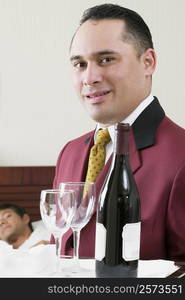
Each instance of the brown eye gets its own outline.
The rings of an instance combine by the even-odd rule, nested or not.
[[[100,62],[100,63],[105,64],[113,61],[115,59],[112,57],[105,57],[101,59]]]
[[[6,219],[12,216],[11,215],[9,212],[8,214],[7,214],[4,216]]]
[[[76,62],[72,65],[76,68],[84,68],[86,65],[86,63],[84,62]]]

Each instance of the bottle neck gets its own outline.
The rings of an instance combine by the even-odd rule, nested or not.
[[[113,151],[115,155],[121,155],[128,156],[129,154],[129,139],[130,125],[128,124],[118,123],[115,127],[114,147]]]

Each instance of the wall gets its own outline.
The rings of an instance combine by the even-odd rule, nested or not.
[[[67,141],[93,128],[95,124],[88,117],[81,106],[73,89],[68,59],[68,50],[70,41],[83,11],[88,7],[111,1],[71,0],[0,0],[0,166],[54,165],[60,150]],[[185,0],[139,0],[127,0],[123,1],[112,1],[135,10],[140,13],[148,24],[153,35],[154,44],[158,55],[158,67],[153,80],[153,94],[157,95],[169,116],[181,126],[185,127],[185,23],[184,18]]]

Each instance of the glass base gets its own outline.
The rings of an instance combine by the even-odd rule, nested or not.
[[[79,278],[86,278],[84,277],[90,278],[95,277],[95,275],[94,268],[90,268],[92,267],[87,264],[86,259],[81,259],[77,260],[77,261],[70,257],[66,257],[66,256],[61,258],[60,269],[61,267],[61,273],[64,277]]]

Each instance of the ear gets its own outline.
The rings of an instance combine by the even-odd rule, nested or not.
[[[24,214],[22,219],[25,225],[26,223],[26,225],[29,224],[30,220],[30,218],[28,214]]]
[[[143,53],[143,59],[145,71],[145,75],[147,76],[151,76],[154,73],[156,66],[157,59],[156,54],[154,50],[155,49],[149,48]]]

